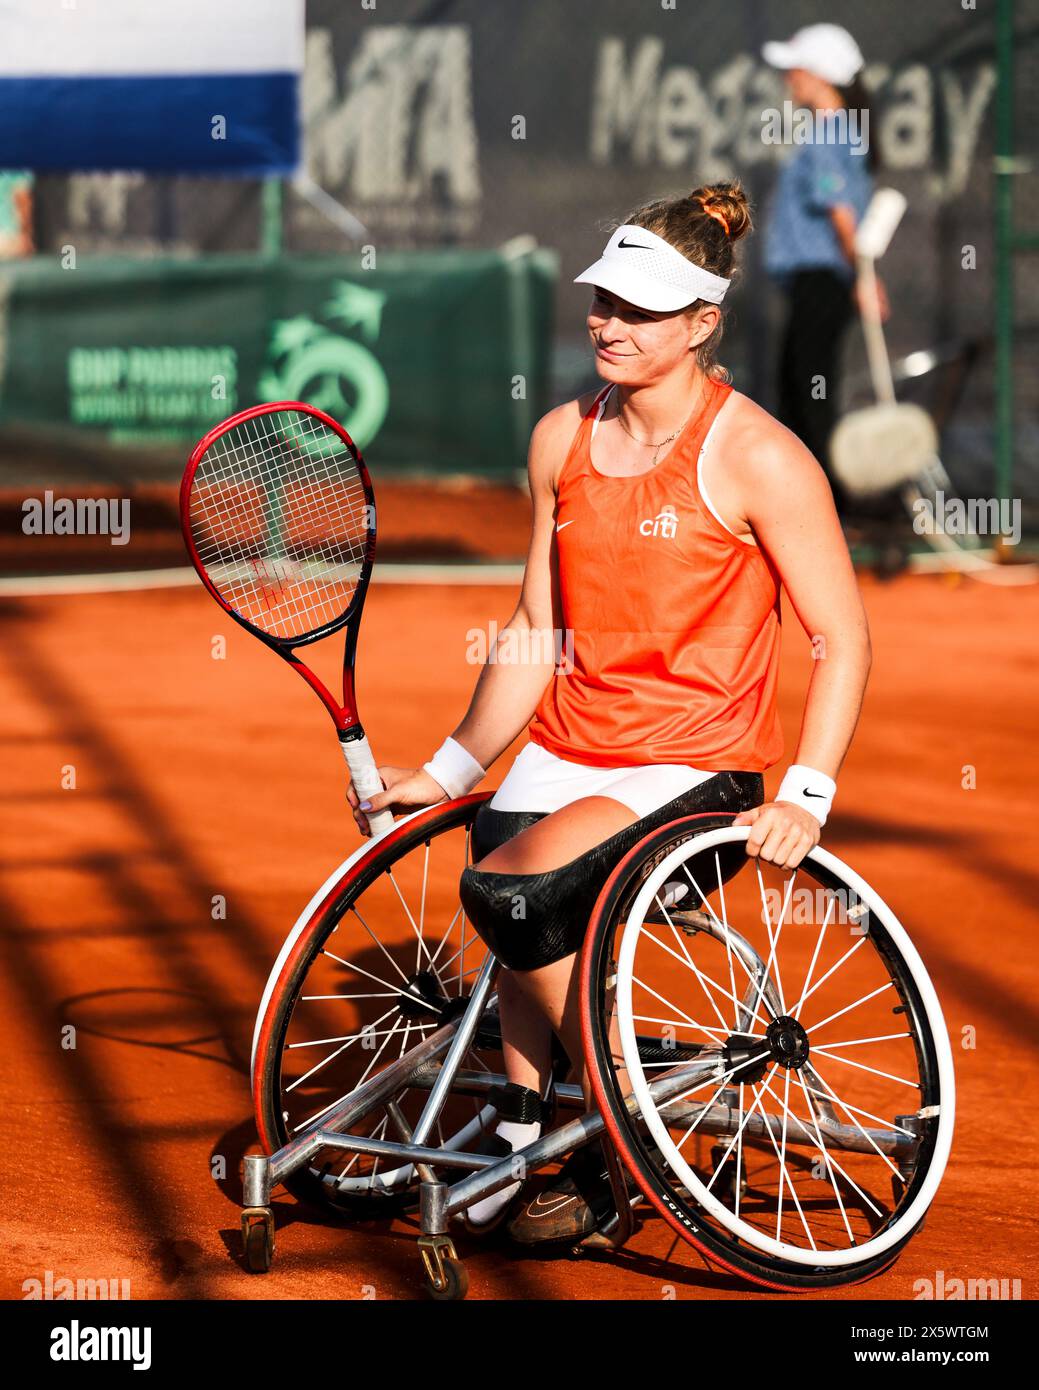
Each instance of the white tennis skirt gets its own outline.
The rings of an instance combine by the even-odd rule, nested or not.
[[[606,796],[625,804],[640,819],[718,774],[685,765],[656,764],[610,768],[593,767],[564,760],[531,741],[519,754],[490,803],[491,809],[502,811],[552,812],[585,797]]]

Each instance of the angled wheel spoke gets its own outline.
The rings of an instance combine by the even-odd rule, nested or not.
[[[316,1002],[324,1000],[351,1001],[379,998],[399,998],[400,990],[390,992],[383,992],[363,994],[308,994],[300,996],[302,1002]]]
[[[867,936],[863,935],[859,939],[814,985],[804,991],[800,1007],[824,984],[858,952],[867,941]],[[793,1016],[800,1018],[799,1012]]]
[[[809,1087],[813,1095],[821,1099],[829,1099],[849,1114],[861,1115],[877,1123],[882,1129],[894,1131],[911,1139],[918,1137],[913,1131],[899,1125],[895,1122],[853,1105],[838,1096],[826,1082],[817,1067],[813,1065],[808,1070],[826,1089],[821,1093]]]
[[[419,903],[418,934],[418,942],[416,947],[415,968],[416,973],[419,972],[422,952],[425,947],[424,938],[426,896],[427,891],[430,849],[431,842],[426,840],[423,858],[422,881]]]
[[[399,993],[399,989],[392,982],[374,974],[352,961],[348,960],[326,948],[321,951],[321,955],[343,967],[355,972],[376,983],[383,985],[395,995]],[[395,962],[391,962],[398,969],[398,973],[401,973]]]
[[[824,1087],[828,1098],[836,1105],[845,1111],[854,1127],[870,1145],[883,1162],[887,1165],[893,1175],[901,1177],[898,1167],[880,1148],[870,1134],[855,1118],[856,1113],[875,1119],[883,1126],[887,1127],[887,1122],[849,1105],[840,1098],[817,1069],[813,1067],[813,1074]],[[901,1132],[915,1138],[912,1132],[891,1123],[889,1127],[897,1129]],[[808,1094],[815,1095],[814,1089],[807,1088]]]
[[[811,1034],[816,1032],[821,1028],[877,997],[881,994],[894,987],[892,982],[888,980],[878,988],[859,998],[806,1029],[807,1033]]]
[[[838,1203],[843,1224],[850,1244],[855,1244],[855,1238],[849,1221],[841,1192],[834,1176],[835,1168],[840,1168],[831,1157],[821,1133],[815,1108],[799,1072],[797,1078],[799,1083],[811,1116],[812,1126],[824,1160],[830,1185]],[[855,1188],[862,1196],[861,1189]]]
[[[654,933],[643,928],[643,934],[668,954],[693,972],[711,1003],[726,1035],[729,1031],[724,1018],[706,987],[708,983],[723,999],[732,1002],[738,1011],[739,1001],[735,991],[731,992],[698,967],[693,961],[673,922],[668,922],[683,946],[683,953],[679,954],[663,941],[656,937]]]
[[[379,938],[372,930],[356,906],[352,906],[351,911],[361,924],[364,931],[400,977],[406,984],[408,977],[386,947]]]
[[[815,1045],[812,1050],[814,1056],[825,1056],[844,1065],[868,1072],[886,1079],[919,1090],[919,1081],[913,1081],[856,1061],[852,1059],[829,1053],[825,1047]]]
[[[824,1146],[815,1115],[814,1109],[808,1101],[813,1124],[813,1129],[816,1136],[820,1151],[824,1154],[824,1159],[829,1173],[831,1169],[841,1174],[849,1184],[871,1208],[879,1216],[883,1215],[866,1196]],[[766,1084],[765,1088],[773,1098],[786,1109],[785,1103],[780,1099],[770,1087]],[[798,1119],[793,1112],[789,1112],[792,1119]],[[843,1203],[837,1193],[841,1208],[843,1213]],[[803,1120],[797,1120],[800,1125],[806,1124]],[[808,1100],[806,1091],[806,1101]]]
[[[812,957],[806,973],[800,997],[792,1012],[792,1017],[799,1019],[800,1013],[810,988],[810,984],[836,904],[836,899],[831,893],[828,903],[826,912],[816,939]]]
[[[913,1035],[908,1032],[854,1039],[838,1042],[827,1042],[826,1047],[830,1050],[857,1046],[861,1045],[909,1038]]]
[[[781,1012],[785,1014],[786,1009],[779,965],[776,954],[798,870],[794,870],[787,882],[783,901],[774,935],[772,928],[772,920],[763,879],[760,858],[754,862],[761,900],[762,911],[770,944],[769,956],[759,989],[763,990],[765,982],[774,968],[776,988],[779,996]],[[754,1017],[758,1017],[756,1007]]]
[[[392,870],[387,870],[387,876],[407,917],[416,938],[417,947],[416,968],[419,968],[423,953],[429,963],[430,955],[423,936],[422,930],[409,908],[395,876]]]
[[[675,1009],[676,1013],[680,1014],[682,1022],[691,1027],[697,1028],[701,1027],[691,1017],[642,980],[636,978],[634,982],[666,1007]],[[715,1012],[724,1030],[725,1022],[715,1006]],[[708,1001],[713,1004],[713,1000],[707,995]]]

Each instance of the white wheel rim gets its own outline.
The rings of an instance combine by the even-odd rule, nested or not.
[[[622,1055],[643,1119],[670,1168],[696,1200],[730,1232],[765,1253],[805,1266],[838,1268],[876,1257],[900,1242],[924,1215],[943,1176],[951,1145],[954,1121],[955,1085],[951,1045],[937,995],[914,944],[889,907],[861,877],[828,851],[816,847],[806,859],[841,879],[881,922],[901,955],[917,989],[934,1044],[940,1101],[937,1131],[929,1167],[917,1195],[880,1234],[841,1250],[812,1250],[774,1238],[739,1217],[716,1198],[699,1179],[674,1142],[653,1101],[638,1049],[633,1001],[634,963],[644,918],[667,879],[692,854],[747,840],[751,827],[742,826],[709,831],[675,848],[651,873],[635,899],[622,933],[617,962],[616,1004]]]

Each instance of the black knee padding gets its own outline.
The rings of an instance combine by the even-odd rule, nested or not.
[[[472,864],[463,871],[459,889],[462,906],[480,936],[505,967],[522,972],[542,968],[578,951],[594,904],[608,875],[624,855],[647,833],[683,816],[710,811],[737,813],[763,802],[763,780],[760,774],[740,772],[720,773],[625,828],[562,867],[537,874],[506,874],[484,871]],[[481,841],[489,845],[482,853],[489,853],[494,835],[506,827],[487,818],[481,830]],[[725,867],[728,878],[742,866],[746,856],[742,846],[732,847],[740,852]],[[532,825],[542,814],[489,812],[489,816],[522,816]],[[480,810],[473,828],[474,857],[482,857],[477,848],[477,829],[487,807]],[[521,825],[498,841],[502,843],[527,826]]]
[[[474,820],[471,832],[471,859],[476,863],[497,848],[543,818],[547,812],[520,812],[495,810],[486,801],[479,809]]]
[[[486,944],[509,970],[532,971],[564,958],[577,950],[602,880],[602,871],[583,856],[566,866],[539,874],[508,874],[482,871],[470,865],[462,874],[459,895],[464,910]]]

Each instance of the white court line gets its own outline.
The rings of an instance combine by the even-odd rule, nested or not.
[[[947,573],[960,573],[967,577],[999,587],[1018,587],[1039,583],[1039,563],[1030,561],[1002,564],[994,548],[979,551],[927,552],[909,557],[908,565],[910,572],[922,574]]]
[[[27,597],[97,593],[188,587],[202,584],[193,568],[184,567],[96,574],[25,577],[0,577],[0,597]],[[375,566],[372,583],[466,585],[514,585],[522,580],[524,567],[520,564],[461,565],[455,564],[412,564],[391,562]]]
[[[977,570],[992,568],[999,563],[995,549],[975,550],[940,551],[928,550],[907,556],[908,568],[917,572],[924,573]]]
[[[26,597],[85,594],[188,587],[200,583],[193,567],[183,567],[95,574],[0,577],[0,597]],[[420,584],[458,586],[519,584],[523,576],[524,565],[503,563],[471,564],[398,563],[376,563],[372,582],[376,584]],[[1006,584],[1035,582],[1039,569],[1036,565],[1002,566],[995,562],[995,551],[963,552],[959,555],[925,552],[908,558],[910,572],[927,573],[957,570],[972,577],[989,578]]]

